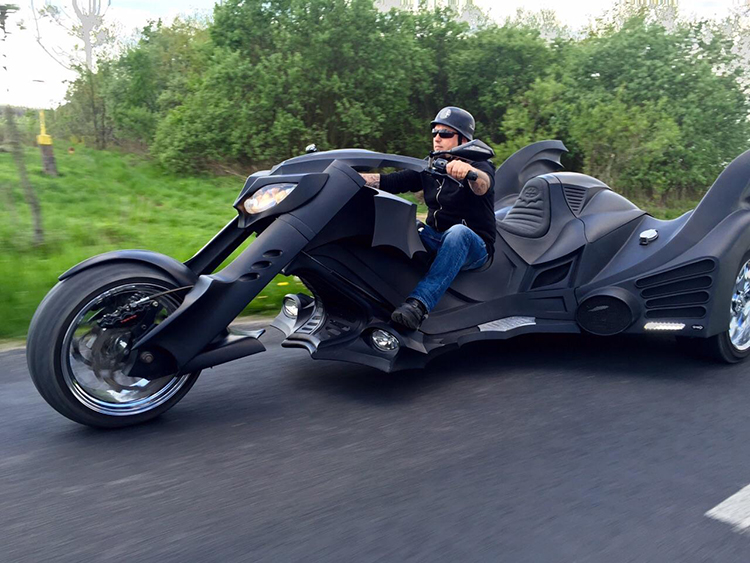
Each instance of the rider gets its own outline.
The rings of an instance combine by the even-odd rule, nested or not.
[[[424,198],[429,210],[425,226],[420,229],[420,237],[425,247],[434,257],[429,271],[407,298],[392,314],[393,321],[415,331],[435,306],[460,271],[481,268],[492,256],[494,251],[495,229],[494,202],[494,167],[490,161],[470,162],[449,158],[446,173],[457,181],[438,179],[428,174],[409,170],[388,174],[362,174],[368,185],[391,193],[416,192],[423,190]],[[433,152],[445,151],[472,140],[476,121],[469,112],[457,107],[449,106],[440,110],[432,122]],[[476,172],[477,180],[467,180],[466,175],[472,171]]]

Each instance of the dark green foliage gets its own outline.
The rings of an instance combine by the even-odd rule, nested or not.
[[[153,140],[157,126],[171,108],[181,105],[192,82],[206,70],[208,33],[201,22],[178,20],[168,27],[153,21],[143,29],[139,41],[128,49],[117,59],[99,61],[97,73],[90,73],[81,66],[78,78],[69,85],[66,103],[57,113],[54,131],[59,135],[81,139],[100,148],[114,144],[118,144],[136,148],[149,146]]]
[[[643,17],[636,15],[617,27],[607,27],[579,42],[563,46],[559,63],[551,67],[547,77],[537,80],[530,89],[516,98],[504,119],[502,127],[507,139],[498,152],[505,155],[533,140],[552,137],[563,139],[574,154],[573,162],[625,194],[660,199],[693,197],[705,191],[728,161],[749,148],[748,102],[741,87],[741,69],[729,71],[731,43],[706,23],[680,24],[671,32],[657,23],[647,23]]]
[[[662,201],[699,197],[728,161],[750,146],[747,97],[743,88],[748,78],[732,55],[732,35],[717,24],[669,21],[631,10],[594,26],[585,37],[575,38],[565,30],[550,41],[550,24],[543,18],[520,18],[500,26],[486,23],[473,30],[447,10],[379,12],[369,0],[228,0],[216,6],[212,22],[177,21],[169,27],[154,22],[144,29],[138,42],[114,60],[100,62],[96,75],[82,74],[69,90],[69,103],[56,113],[56,133],[73,134],[99,146],[114,144],[146,148],[168,169],[186,174],[221,164],[249,169],[265,167],[299,153],[312,141],[322,149],[357,147],[422,156],[429,150],[428,123],[443,105],[460,105],[477,117],[477,136],[493,143],[498,153],[497,163],[525,144],[546,138],[561,138],[572,151],[566,158],[567,167],[597,175],[628,196]]]
[[[536,78],[543,76],[553,58],[552,51],[534,29],[509,27],[493,27],[481,30],[466,38],[460,48],[450,56],[449,80],[456,105],[470,108],[478,123],[477,136],[497,142],[505,140],[507,136],[500,126],[507,110],[517,96],[527,91]]]
[[[379,13],[369,0],[291,0],[260,3],[229,1],[217,7],[211,32],[215,45],[211,67],[181,107],[169,112],[159,128],[153,153],[166,165],[177,168],[197,168],[213,160],[231,160],[250,164],[269,163],[297,154],[312,141],[321,148],[364,147],[376,149],[424,152],[430,147],[424,136],[425,123],[448,98],[448,66],[440,63],[465,28],[442,12],[414,15],[403,12]]]

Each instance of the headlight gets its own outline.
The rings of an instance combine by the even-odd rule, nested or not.
[[[283,311],[285,315],[293,319],[296,319],[299,313],[298,300],[292,297],[285,297],[283,301]]]
[[[282,201],[293,191],[297,184],[291,183],[279,183],[267,185],[261,188],[250,197],[244,201],[243,205],[246,212],[250,214],[255,214],[263,212],[278,204]]]

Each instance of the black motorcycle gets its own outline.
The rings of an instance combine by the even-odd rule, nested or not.
[[[419,236],[414,203],[367,186],[359,173],[389,167],[445,176],[445,157],[477,161],[493,157],[491,148],[476,140],[425,160],[361,150],[315,152],[290,159],[249,177],[234,205],[239,214],[185,264],[158,253],[136,250],[109,252],[82,262],[65,273],[39,306],[30,327],[26,354],[32,379],[44,399],[61,414],[77,422],[98,427],[121,427],[146,421],[168,410],[187,393],[203,369],[264,351],[260,333],[231,334],[227,327],[278,273],[297,276],[311,293],[287,295],[273,325],[287,336],[281,346],[306,348],[315,359],[343,360],[389,371],[421,367],[437,355],[477,340],[504,339],[529,332],[614,334],[668,332],[705,347],[722,361],[737,362],[750,352],[750,150],[728,165],[696,209],[668,222],[655,219],[594,177],[561,171],[560,156],[567,150],[560,141],[542,141],[519,150],[496,171],[497,236],[495,258],[480,269],[461,273],[417,332],[390,323],[390,316],[426,272],[430,263]],[[214,272],[253,232],[258,236],[229,266]]]

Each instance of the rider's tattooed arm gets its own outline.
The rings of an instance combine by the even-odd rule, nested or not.
[[[378,189],[380,188],[380,174],[369,174],[359,173],[365,180],[366,186]]]
[[[463,181],[470,172],[474,172],[478,175],[476,180],[467,180],[469,187],[476,195],[481,196],[487,193],[491,185],[491,181],[489,175],[485,172],[472,166],[468,162],[457,160],[451,160],[446,167],[446,172],[458,181]]]
[[[478,177],[477,180],[469,180],[468,184],[471,189],[475,194],[480,196],[485,194],[489,190],[490,184],[490,179],[487,173],[480,170],[474,169]]]

